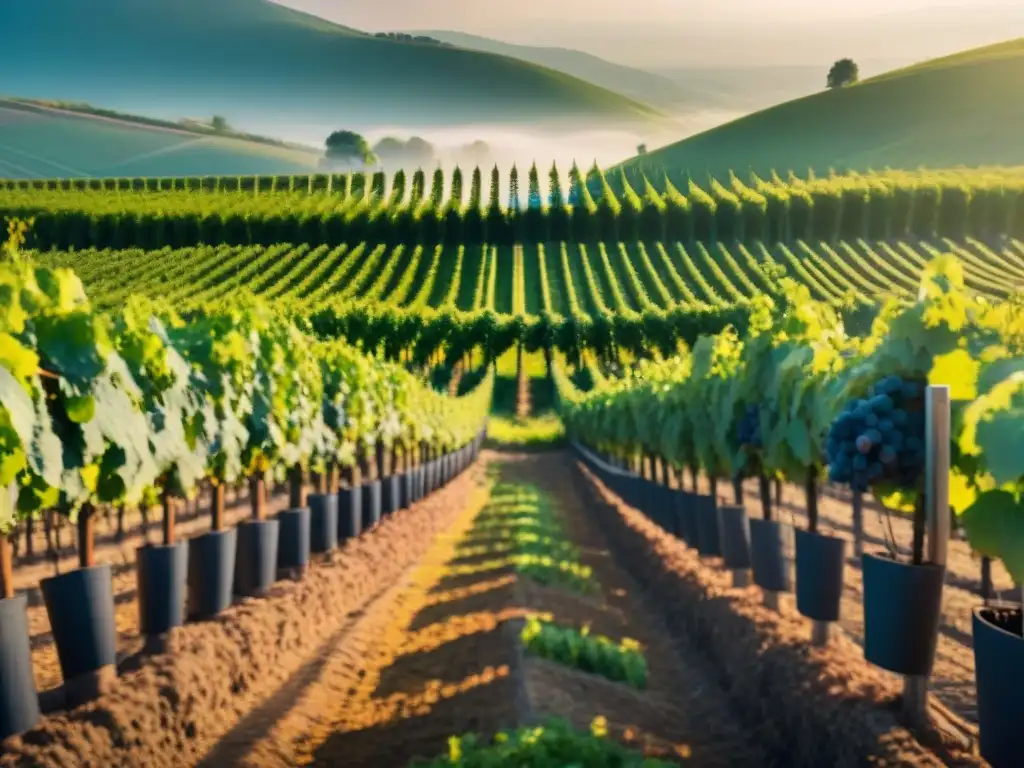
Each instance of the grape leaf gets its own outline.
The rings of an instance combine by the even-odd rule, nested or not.
[[[1014,494],[1001,488],[980,494],[974,503],[963,512],[962,519],[969,540],[973,549],[983,555],[1002,560],[1005,566],[1017,585],[1024,585],[1024,506]]]

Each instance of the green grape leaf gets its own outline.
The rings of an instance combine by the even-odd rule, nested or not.
[[[932,368],[928,376],[928,384],[933,385],[948,385],[950,389],[950,400],[955,401],[962,401],[971,400],[977,396],[977,384],[981,363],[974,359],[965,349],[958,349],[946,354],[936,356],[933,360]]]
[[[21,442],[22,446],[28,446],[32,443],[37,423],[35,407],[32,398],[5,367],[0,366],[0,405],[6,412],[12,426]]]
[[[788,421],[785,434],[787,443],[795,458],[800,465],[805,467],[810,466],[813,462],[810,434],[805,425],[798,420]]]
[[[996,489],[980,494],[974,503],[962,513],[962,519],[968,539],[973,549],[983,555],[1001,560],[1017,585],[1024,585],[1024,506],[1014,494],[1002,489]]]
[[[984,464],[998,486],[1016,482],[1024,476],[1024,450],[1020,450],[1024,443],[1024,409],[1015,408],[995,411],[977,425],[977,441],[984,451]]]
[[[0,367],[9,371],[19,381],[26,381],[31,377],[35,375],[38,369],[38,356],[29,348],[7,333],[0,333]]]

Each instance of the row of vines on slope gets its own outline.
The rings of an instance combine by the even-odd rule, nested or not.
[[[776,306],[768,296],[756,301],[746,329],[729,328],[700,338],[688,353],[659,362],[643,361],[619,380],[607,380],[587,393],[576,387],[563,368],[555,371],[560,407],[569,435],[619,463],[632,463],[639,457],[660,457],[677,471],[703,472],[714,482],[745,476],[781,477],[806,487],[809,530],[817,530],[817,484],[825,477],[873,492],[887,506],[917,511],[913,563],[922,563],[923,531],[921,498],[925,449],[922,404],[926,384],[949,385],[953,410],[950,506],[960,515],[972,546],[983,555],[1002,559],[1016,583],[1024,585],[1024,464],[1014,442],[1019,434],[1024,393],[1024,316],[1016,304],[990,304],[972,296],[965,286],[962,268],[951,256],[935,259],[923,276],[917,301],[891,300],[876,319],[870,335],[848,336],[840,317],[828,305],[812,300],[806,288],[787,283],[788,302]],[[762,482],[762,502],[769,514],[768,482]]]
[[[479,432],[490,406],[492,378],[487,376],[473,393],[456,400],[440,395],[399,365],[369,358],[339,341],[316,341],[305,324],[244,293],[183,319],[166,304],[132,296],[112,314],[94,311],[73,271],[38,267],[17,253],[23,230],[14,227],[0,271],[0,293],[8,298],[0,315],[0,487],[10,491],[0,495],[0,578],[5,596],[12,588],[6,533],[20,521],[51,507],[76,520],[88,541],[93,511],[97,505],[148,504],[192,494],[202,479],[212,480],[217,498],[212,507],[223,509],[223,487],[247,477],[253,485],[254,511],[258,518],[264,506],[265,480],[273,476],[300,481],[308,469],[324,476],[341,467],[366,466],[372,453],[389,452],[409,460],[465,445]]]
[[[500,171],[492,169],[489,200],[484,199],[480,169],[473,171],[467,200],[461,170],[456,169],[448,180],[439,168],[429,177],[420,169],[410,179],[400,170],[388,181],[381,172],[356,185],[350,176],[344,194],[283,192],[268,194],[241,191],[205,193],[184,189],[138,192],[117,189],[37,188],[0,184],[0,220],[36,218],[31,243],[38,248],[179,247],[201,244],[268,245],[283,241],[333,246],[364,241],[393,244],[502,245],[549,242],[681,241],[685,243],[880,240],[907,238],[1024,236],[1024,173],[1014,169],[989,170],[895,171],[801,179],[795,175],[742,178],[734,173],[724,182],[714,179],[702,184],[690,179],[681,190],[666,176],[658,186],[645,178],[638,192],[620,172],[614,186],[596,166],[584,176],[574,164],[569,174],[567,195],[563,194],[557,170],[553,168],[548,193],[543,196],[535,166],[531,169],[525,207],[518,193],[518,178],[511,178],[513,192],[506,204],[500,196]]]

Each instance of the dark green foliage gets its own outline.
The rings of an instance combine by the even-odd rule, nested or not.
[[[827,87],[833,89],[855,84],[859,79],[859,67],[852,59],[844,58],[834,63],[827,76]]]

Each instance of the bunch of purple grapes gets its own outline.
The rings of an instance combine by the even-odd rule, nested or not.
[[[867,398],[851,402],[833,423],[828,437],[827,450],[830,481],[850,485],[853,490],[865,492],[871,485],[883,483],[908,488],[916,485],[924,469],[925,449],[924,385],[921,381],[905,380],[898,376],[890,376],[872,385]]]
[[[749,405],[737,424],[738,440],[740,445],[757,449],[762,447],[758,406],[756,404]]]

